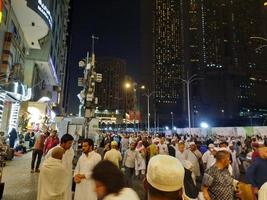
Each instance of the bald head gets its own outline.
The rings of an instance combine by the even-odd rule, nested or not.
[[[63,148],[59,147],[55,147],[52,151],[52,158],[58,159],[61,160],[63,156],[63,155],[65,152],[65,150]]]

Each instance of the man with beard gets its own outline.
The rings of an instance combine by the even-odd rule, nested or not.
[[[89,139],[85,139],[82,144],[82,149],[83,153],[79,159],[76,167],[74,173],[74,180],[76,184],[76,188],[75,193],[74,200],[97,200],[97,198],[96,194],[94,190],[95,188],[95,184],[91,177],[91,174],[93,169],[101,160],[101,156],[97,153],[94,150],[94,144],[93,140]]]

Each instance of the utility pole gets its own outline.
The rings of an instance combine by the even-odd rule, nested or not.
[[[98,102],[98,98],[94,96],[96,83],[100,83],[102,80],[102,74],[100,74],[96,73],[95,68],[95,51],[94,53],[95,40],[99,39],[99,38],[92,35],[91,40],[92,38],[92,53],[91,58],[90,60],[89,53],[88,51],[87,54],[86,59],[79,62],[79,66],[84,68],[84,76],[83,80],[84,86],[83,94],[82,96],[80,92],[81,100],[80,98],[81,103],[83,103],[85,110],[84,108],[85,128],[85,138],[92,137],[90,133],[89,126],[90,128],[90,123],[95,116],[95,112],[96,106]]]

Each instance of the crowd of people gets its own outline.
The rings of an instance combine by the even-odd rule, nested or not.
[[[91,139],[83,139],[81,145],[82,154],[73,168],[73,159],[77,152],[73,150],[74,137],[68,133],[62,136],[60,142],[53,132],[50,136],[47,131],[37,137],[33,150],[31,170],[38,172],[42,156],[45,156],[40,172],[38,188],[38,200],[58,199],[71,200],[73,190],[75,200],[95,200],[100,199],[107,200],[124,199],[135,200],[140,199],[134,189],[134,181],[144,185],[145,198],[151,200],[203,199],[208,200],[231,200],[238,199],[245,200],[256,199],[267,200],[267,176],[265,172],[267,168],[267,138],[258,136],[249,138],[216,136],[204,137],[189,135],[175,135],[166,137],[162,135],[149,135],[145,132],[125,134],[115,133],[104,133],[100,135],[99,140],[95,142]]]

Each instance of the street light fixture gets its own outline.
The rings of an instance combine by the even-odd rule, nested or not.
[[[173,119],[174,121],[173,116],[173,112],[169,113],[171,114],[171,118],[172,126],[172,132],[174,128]]]
[[[143,85],[140,87],[143,91],[145,89],[145,85]]]
[[[125,82],[125,88],[128,89],[131,87],[131,84],[127,82],[126,84]]]
[[[198,78],[197,75],[197,74],[192,75],[191,77],[187,77],[187,79],[178,78],[186,84],[187,90],[187,98],[188,114],[188,123],[189,133],[191,133],[191,115],[190,100],[190,84],[194,81],[199,80],[202,78]]]
[[[251,36],[250,39],[255,39],[262,40],[266,42],[267,42],[267,39],[263,37],[255,36]],[[267,3],[267,2],[266,1],[266,3]]]
[[[210,127],[209,126],[208,123],[204,122],[201,122],[200,126],[202,126],[200,127],[205,129]]]
[[[150,96],[152,96],[155,92],[156,91],[151,92],[150,93],[148,89],[146,93],[145,94],[145,95],[147,98],[147,131],[149,135],[150,133]],[[141,89],[145,90],[145,86],[143,85],[142,84]]]
[[[127,81],[124,85],[125,89],[126,89],[125,102],[125,132],[127,129],[127,106],[128,102],[127,101],[128,91],[131,87],[131,84],[128,82]]]
[[[253,37],[250,37],[250,39],[259,40],[263,40],[261,41],[267,42],[267,38],[255,36],[251,36]],[[263,45],[258,46],[260,47],[255,48],[256,53],[259,53],[263,48],[267,47],[267,44],[263,44]],[[264,4],[266,7],[267,5],[267,0],[266,0]]]
[[[267,6],[267,0],[265,0],[264,4],[263,4],[266,8]]]

